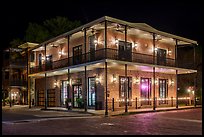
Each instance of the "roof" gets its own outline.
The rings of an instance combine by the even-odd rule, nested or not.
[[[190,39],[175,35],[165,32],[158,30],[145,23],[133,23],[129,22],[114,18],[108,16],[104,16],[100,18],[86,24],[76,28],[70,31],[53,38],[43,42],[44,43],[39,44],[39,46],[52,42],[58,39],[58,38],[65,37],[79,31],[84,30],[82,29],[90,27],[98,23],[100,23],[106,20],[112,22],[119,23],[117,24],[125,25],[139,29],[145,31],[152,33],[153,33],[164,36],[175,39],[189,43],[193,44],[198,45],[197,41],[192,40]]]
[[[22,48],[23,49],[28,48],[32,48],[37,46],[38,45],[40,44],[36,43],[26,42],[26,43],[19,45],[18,48]]]
[[[125,21],[110,17],[106,16],[105,15],[106,20],[120,23],[124,25],[126,25],[140,29],[146,31],[154,33],[165,36],[171,38],[172,38],[183,41],[194,44],[198,45],[197,41],[196,41],[189,39],[179,36],[171,34],[166,32],[160,31],[156,29],[145,23],[133,23]]]

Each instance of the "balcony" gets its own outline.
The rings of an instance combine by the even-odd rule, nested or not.
[[[10,81],[9,82],[10,86],[26,86],[27,84],[28,83],[24,80],[12,80]]]
[[[110,59],[115,60],[132,62],[149,64],[153,64],[153,57],[154,56],[145,54],[137,53],[133,53],[132,51],[131,55],[127,54],[119,54],[119,51],[116,49],[112,49],[109,48],[105,49],[101,49],[97,50],[94,52],[90,52],[83,54],[79,56],[75,56],[69,57],[69,64],[67,58],[65,59],[55,61],[47,63],[46,66],[46,70],[51,70],[66,67],[81,64],[99,60],[106,59]],[[155,56],[155,62],[157,65],[161,65],[166,66],[175,67],[175,60],[170,58],[163,59],[163,61],[162,62],[158,62],[157,58]],[[45,71],[45,66],[43,63],[43,65],[30,68],[30,74],[35,73],[43,71]],[[105,57],[106,55],[106,51],[107,53],[107,57]]]
[[[14,60],[10,60],[10,65],[21,66],[26,66],[27,64],[27,60],[25,59],[16,59]]]

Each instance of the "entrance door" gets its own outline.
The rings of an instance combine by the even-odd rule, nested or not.
[[[96,84],[95,77],[89,77],[88,80],[88,106],[93,107],[95,106],[96,98],[96,87],[95,82]]]
[[[74,65],[79,64],[82,62],[82,45],[78,45],[80,46],[73,47],[73,63]]]
[[[44,98],[45,98],[44,94],[44,90],[38,90],[37,92],[38,100],[37,105],[40,106],[44,106],[45,104],[45,103],[44,100],[45,102]]]
[[[68,85],[68,81],[63,81],[65,80],[61,81],[61,86],[62,84],[61,89],[61,104],[62,106],[65,105],[66,98],[68,98],[67,91]]]
[[[39,54],[38,56],[39,68],[41,71],[42,67],[42,54]]]
[[[130,100],[132,99],[132,81],[131,83],[132,79],[131,81],[132,78],[131,77],[127,77],[127,84],[127,86],[125,81],[126,79],[124,76],[120,76],[119,79],[120,83],[119,84],[119,97],[122,101],[123,99],[124,101],[123,101],[118,105],[120,106],[124,106],[125,104],[125,96],[125,92],[127,92],[127,99]],[[131,106],[131,102],[128,102],[128,105]]]
[[[46,69],[48,70],[52,69],[53,60],[52,59],[52,55],[48,55],[50,56],[46,56]]]
[[[141,78],[141,83],[140,81],[141,85],[140,86],[141,96],[142,102],[141,100],[141,105],[151,105],[151,100],[150,102],[151,94],[151,82],[150,84],[151,79],[149,78]]]
[[[160,65],[166,65],[166,50],[162,49],[159,49],[158,47],[157,52],[157,64]]]
[[[119,41],[119,59],[122,60],[127,61],[131,61],[132,59],[132,43],[127,42],[126,46],[124,41]]]
[[[159,79],[159,98],[161,98],[161,101],[160,99],[159,104],[166,104],[167,102],[166,98],[167,98],[168,93],[167,92],[167,86],[168,88],[167,83],[166,81],[168,80],[164,79]]]
[[[48,103],[48,107],[55,107],[56,106],[55,99],[56,95],[55,94],[55,89],[48,89],[47,92],[47,96],[48,98],[47,99]]]
[[[78,101],[81,100],[82,100],[82,85],[73,85],[73,107],[80,107]]]

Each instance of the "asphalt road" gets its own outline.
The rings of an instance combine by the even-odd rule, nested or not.
[[[202,108],[195,108],[197,109],[176,110],[172,111],[160,112],[147,113],[121,116],[103,117],[95,116],[71,117],[42,118],[35,116],[31,114],[27,115],[23,113],[19,113],[15,116],[15,112],[2,112],[2,135],[202,135]]]

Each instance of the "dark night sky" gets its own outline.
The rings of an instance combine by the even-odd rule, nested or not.
[[[1,50],[9,46],[9,42],[14,38],[22,38],[25,33],[25,29],[27,28],[28,22],[33,22],[40,23],[49,18],[59,16],[64,16],[71,20],[80,20],[84,24],[106,15],[127,21],[131,22],[140,23],[146,23],[155,28],[166,32],[181,36],[198,41],[200,44],[203,37],[203,12],[202,1],[194,0],[175,0],[169,1],[163,0],[123,0],[97,0],[93,1],[77,0],[50,0],[52,1],[44,0],[29,0],[3,1],[1,0],[0,4],[1,16],[1,28],[0,32],[1,36]]]

